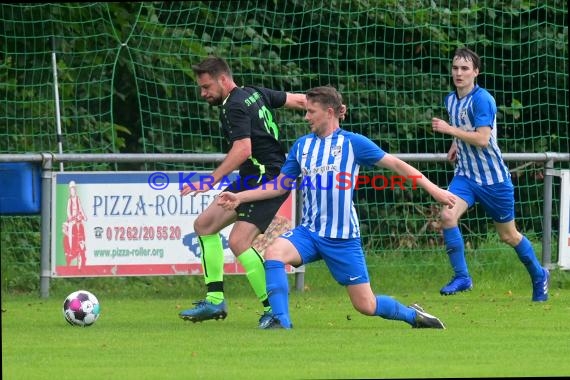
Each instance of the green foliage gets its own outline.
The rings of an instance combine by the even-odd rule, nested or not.
[[[10,217],[0,216],[1,253],[0,257],[1,263],[1,272],[2,294],[4,294],[5,290],[10,289],[16,294],[23,293],[33,293],[39,291],[40,255],[40,248],[41,243],[40,230],[40,217]]]
[[[218,129],[218,111],[200,98],[190,66],[211,53],[229,60],[238,85],[256,84],[299,93],[317,85],[333,84],[342,92],[349,111],[342,127],[368,136],[391,153],[446,153],[451,139],[432,133],[429,120],[434,116],[446,117],[442,99],[451,88],[450,63],[454,49],[465,44],[480,53],[484,64],[478,82],[491,91],[497,100],[500,144],[504,152],[570,152],[568,128],[568,5],[560,0],[544,2],[521,1],[335,0],[326,4],[319,0],[262,1],[219,1],[100,3],[7,3],[0,5],[3,41],[0,62],[0,98],[5,102],[4,115],[0,120],[0,153],[59,152],[58,128],[62,133],[61,149],[65,153],[219,153],[228,148]],[[405,247],[431,247],[440,240],[431,199],[420,191],[411,192],[379,193],[364,189],[358,193],[357,205],[362,219],[366,247],[372,251]],[[513,176],[517,190],[517,217],[526,231],[542,232],[542,166],[513,163]],[[69,163],[65,170],[101,170],[205,169],[212,165]],[[278,110],[285,148],[309,130],[300,111]],[[476,247],[487,232],[488,219],[477,209],[470,211],[463,227],[470,245]],[[445,186],[452,169],[433,163],[421,167],[437,185]],[[17,247],[13,235],[2,234],[2,246]],[[57,87],[53,66],[56,61]]]
[[[0,147],[1,152],[55,150],[54,130],[55,126],[51,56],[53,43],[57,56],[60,98],[63,104],[62,126],[69,151],[140,152],[152,147],[153,152],[184,151],[195,146],[197,152],[222,151],[221,140],[217,138],[205,146],[186,140],[165,140],[164,136],[190,130],[203,136],[214,136],[210,122],[217,118],[198,98],[190,65],[209,54],[215,54],[228,58],[240,82],[258,84],[294,91],[303,91],[316,85],[333,84],[345,94],[349,110],[347,123],[352,129],[373,137],[395,152],[417,153],[446,150],[449,142],[444,138],[432,136],[429,130],[429,117],[443,113],[441,98],[450,89],[449,66],[453,49],[466,44],[479,52],[485,62],[481,80],[496,96],[501,110],[501,124],[505,131],[505,152],[567,151],[569,135],[559,124],[567,121],[567,102],[535,104],[535,99],[567,99],[567,88],[555,84],[567,83],[567,35],[565,3],[558,0],[541,5],[528,2],[507,2],[483,1],[474,6],[470,1],[377,1],[345,0],[316,12],[321,1],[268,2],[261,7],[249,1],[217,2],[93,3],[80,6],[76,3],[44,4],[28,7],[12,4],[2,6],[7,46],[0,77],[5,98],[18,100],[9,111],[14,115],[27,115],[25,119],[15,118],[20,131],[25,120],[40,120],[29,127],[38,140]],[[97,145],[92,133],[87,141],[73,141],[72,134],[86,132],[101,133]],[[307,23],[320,27],[307,29]],[[303,124],[299,117],[292,124]],[[35,75],[25,76],[33,68]],[[18,135],[12,126],[10,135]],[[48,136],[48,144],[40,142]]]

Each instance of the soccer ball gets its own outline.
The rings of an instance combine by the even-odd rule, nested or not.
[[[67,296],[63,304],[63,313],[66,321],[73,326],[87,327],[93,325],[100,315],[100,305],[98,299],[91,292],[84,290],[78,290]]]

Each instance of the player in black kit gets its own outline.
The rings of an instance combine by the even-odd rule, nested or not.
[[[234,81],[231,71],[225,60],[217,57],[210,57],[192,67],[203,98],[211,105],[220,107],[220,121],[223,132],[230,144],[230,149],[222,162],[211,174],[207,182],[202,181],[185,184],[181,191],[181,195],[195,194],[209,190],[239,168],[239,179],[229,185],[227,191],[238,192],[256,187],[278,176],[285,159],[285,153],[279,141],[279,127],[275,119],[273,109],[283,107],[304,110],[306,103],[305,95],[273,90],[260,87],[238,87]],[[244,204],[233,211],[225,210],[213,201],[194,221],[194,230],[199,239],[202,265],[207,291],[206,298],[194,303],[195,307],[179,312],[181,318],[195,322],[226,317],[227,307],[224,296],[223,281],[224,252],[219,231],[234,222],[229,238],[229,246],[244,268],[249,282],[265,309],[258,323],[262,326],[266,318],[271,318],[271,309],[267,297],[263,258],[252,245],[255,238],[266,230],[289,193],[277,198]]]

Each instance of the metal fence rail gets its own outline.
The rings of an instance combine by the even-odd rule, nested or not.
[[[51,228],[51,213],[52,185],[54,165],[69,162],[82,163],[80,162],[95,163],[111,162],[116,163],[126,162],[131,163],[159,162],[168,163],[218,163],[224,159],[225,154],[62,154],[58,154],[49,153],[0,154],[0,162],[21,162],[40,163],[42,168],[41,201],[41,246],[40,269],[40,296],[46,299],[49,295],[49,283],[51,276],[50,268]],[[542,246],[542,263],[547,266],[551,265],[552,253],[551,249],[552,229],[552,205],[553,177],[558,175],[554,167],[555,162],[570,162],[570,153],[544,152],[546,153],[507,153],[502,155],[506,161],[542,162],[544,167],[543,233]],[[440,154],[394,154],[399,158],[408,162],[447,162],[446,153]],[[303,290],[303,278],[304,272],[297,272],[295,281],[297,290]]]

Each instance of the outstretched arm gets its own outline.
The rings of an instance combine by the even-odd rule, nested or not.
[[[287,92],[287,96],[286,101],[284,106],[288,108],[302,110],[306,110],[306,94],[292,93]],[[346,105],[343,104],[341,108],[339,118],[344,121],[346,115],[347,109]]]
[[[409,180],[413,181],[423,188],[438,202],[451,208],[454,206],[456,199],[455,195],[450,192],[439,187],[433,183],[418,170],[409,164],[394,156],[386,153],[383,158],[376,163],[377,166],[389,169],[403,176]]]
[[[284,105],[285,107],[293,109],[304,110],[306,109],[306,98],[305,94],[295,93],[291,93],[287,92],[286,101]]]
[[[244,191],[239,193],[223,192],[217,197],[217,204],[228,210],[233,210],[239,206],[239,204],[273,198],[277,197],[292,189],[294,179],[286,176],[281,173],[276,179],[254,189]]]

